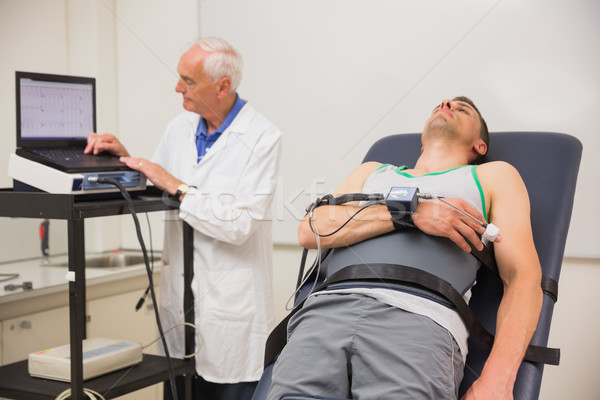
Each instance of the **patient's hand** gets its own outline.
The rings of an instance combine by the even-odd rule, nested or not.
[[[496,400],[500,399],[505,400],[513,400],[512,386],[507,387],[505,384],[497,384],[497,380],[485,382],[484,383],[482,378],[478,378],[460,400]]]
[[[485,228],[446,204],[438,200],[426,200],[419,203],[417,211],[413,216],[413,222],[420,230],[428,234],[436,236],[447,237],[455,243],[466,252],[470,252],[471,248],[465,238],[467,238],[477,250],[482,250],[483,245],[477,233],[482,234],[485,230]],[[444,198],[444,200],[477,219],[483,223],[484,219],[481,213],[466,202],[459,198]]]

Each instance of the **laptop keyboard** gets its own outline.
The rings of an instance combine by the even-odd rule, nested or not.
[[[31,151],[36,154],[54,161],[58,161],[81,160],[90,159],[97,160],[98,157],[106,159],[114,158],[115,156],[109,153],[101,153],[97,155],[88,154],[84,154],[81,149],[36,149]]]

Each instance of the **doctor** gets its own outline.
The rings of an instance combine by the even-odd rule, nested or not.
[[[184,112],[170,123],[151,161],[130,156],[127,150],[114,135],[90,133],[85,153],[108,151],[119,156],[131,168],[142,172],[156,187],[169,193],[181,201],[180,209],[169,212],[165,221],[164,265],[160,277],[160,309],[164,330],[183,321],[183,290],[182,219],[194,228],[194,278],[192,284],[195,302],[196,344],[197,348],[194,399],[250,399],[261,374],[265,341],[274,323],[271,288],[272,242],[270,209],[275,188],[279,161],[281,132],[236,93],[241,77],[242,59],[238,52],[221,38],[204,38],[196,41],[181,57],[178,66],[179,79],[175,90],[182,95]],[[183,327],[166,334],[170,353],[176,357],[184,357]],[[170,398],[170,391],[166,387],[165,396]]]

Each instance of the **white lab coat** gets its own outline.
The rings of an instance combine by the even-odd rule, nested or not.
[[[272,297],[272,235],[271,206],[277,177],[281,144],[281,134],[276,127],[247,103],[198,165],[195,138],[199,117],[196,113],[186,112],[175,118],[168,126],[153,159],[180,180],[194,186],[183,199],[178,215],[176,211],[167,211],[165,225],[164,265],[160,277],[160,307],[162,323],[165,331],[175,324],[183,322],[183,254],[181,218],[194,227],[194,278],[192,284],[195,302],[195,323],[199,329],[196,335],[196,372],[206,380],[218,383],[233,383],[258,380],[262,374],[265,342],[274,324]],[[183,327],[167,334],[170,355],[181,358],[184,353]]]

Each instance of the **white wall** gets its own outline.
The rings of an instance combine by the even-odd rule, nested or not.
[[[355,52],[338,29],[341,19],[326,20],[332,13],[352,20],[367,33],[397,29],[392,22],[413,26],[408,14],[392,20],[383,15],[380,26],[361,25],[364,16],[353,9],[375,14],[378,6],[399,7],[411,4],[412,10],[422,10],[420,3],[372,0],[365,9],[366,2],[348,1],[338,10],[339,1],[293,1],[189,0],[173,2],[166,0],[0,0],[0,144],[0,168],[6,168],[7,153],[14,148],[14,70],[91,75],[98,79],[99,130],[117,132],[133,153],[150,157],[167,122],[181,110],[180,98],[174,93],[175,69],[180,49],[199,33],[223,35],[241,50],[246,60],[245,79],[240,92],[284,131],[284,171],[296,170],[298,176],[283,179],[279,202],[301,211],[310,197],[303,193],[335,187],[346,171],[345,163],[358,163],[364,151],[378,136],[401,131],[418,131],[434,102],[451,88],[452,94],[464,84],[484,111],[493,130],[507,130],[516,127],[562,131],[578,135],[594,129],[593,111],[599,106],[597,69],[597,25],[590,25],[590,18],[599,15],[596,1],[551,2],[473,2],[466,14],[456,15],[452,3],[427,1],[425,5],[443,7],[444,14],[432,13],[432,20],[445,31],[422,30],[406,36],[406,40],[382,39],[383,51],[375,51],[362,41]],[[563,269],[560,292],[549,344],[563,349],[562,366],[546,367],[541,399],[596,399],[600,384],[593,374],[598,370],[600,350],[593,336],[600,327],[600,321],[594,306],[600,303],[600,293],[593,286],[600,278],[599,259],[568,258]],[[515,37],[527,27],[537,39],[515,53],[506,48],[495,49],[506,57],[504,63],[473,71],[477,85],[464,78],[453,87],[444,86],[444,71],[473,68],[463,47],[479,42],[482,48],[499,43],[497,37]],[[0,261],[38,255],[37,221],[0,219]],[[102,219],[86,225],[88,248],[137,247],[129,217],[106,221]],[[275,290],[278,318],[285,314],[284,305],[293,291],[301,252],[298,246],[275,245]],[[593,149],[598,148],[596,139],[585,136],[580,188],[585,186],[588,193],[578,193],[575,216],[580,222],[598,194]],[[315,155],[314,137],[323,138],[328,146],[360,144],[345,157],[333,152],[333,162]],[[384,65],[390,52],[412,54],[395,65],[394,73],[379,74],[373,66]],[[66,251],[66,234],[58,222],[52,222],[51,249]],[[517,74],[521,71],[523,76],[505,88],[498,80],[484,80],[488,75]],[[162,227],[159,215],[151,215],[155,248],[161,245]],[[551,74],[552,52],[567,58],[560,74]],[[347,69],[357,73],[371,71],[363,78],[343,82],[336,74]],[[317,23],[329,28],[325,48],[319,47],[322,38],[310,33]],[[534,30],[538,21],[552,21],[556,33]],[[352,108],[340,110],[339,104],[344,97],[361,99]],[[521,11],[540,12],[535,18],[518,17]],[[225,6],[229,18],[216,17],[214,13]],[[322,125],[335,119],[340,124],[324,131]],[[12,185],[4,174],[0,174],[0,187]],[[485,15],[469,36],[460,39]],[[387,107],[376,107],[375,99],[383,100]],[[345,167],[329,173],[332,164]],[[293,42],[285,41],[292,32],[296,35]],[[572,58],[586,51],[590,54],[579,59]],[[492,92],[498,96],[484,97],[484,92]],[[295,107],[275,107],[277,102]],[[586,246],[593,241],[593,236],[586,238]],[[544,97],[540,105],[532,101]],[[278,59],[268,58],[275,52]],[[322,176],[326,183],[316,182]]]

